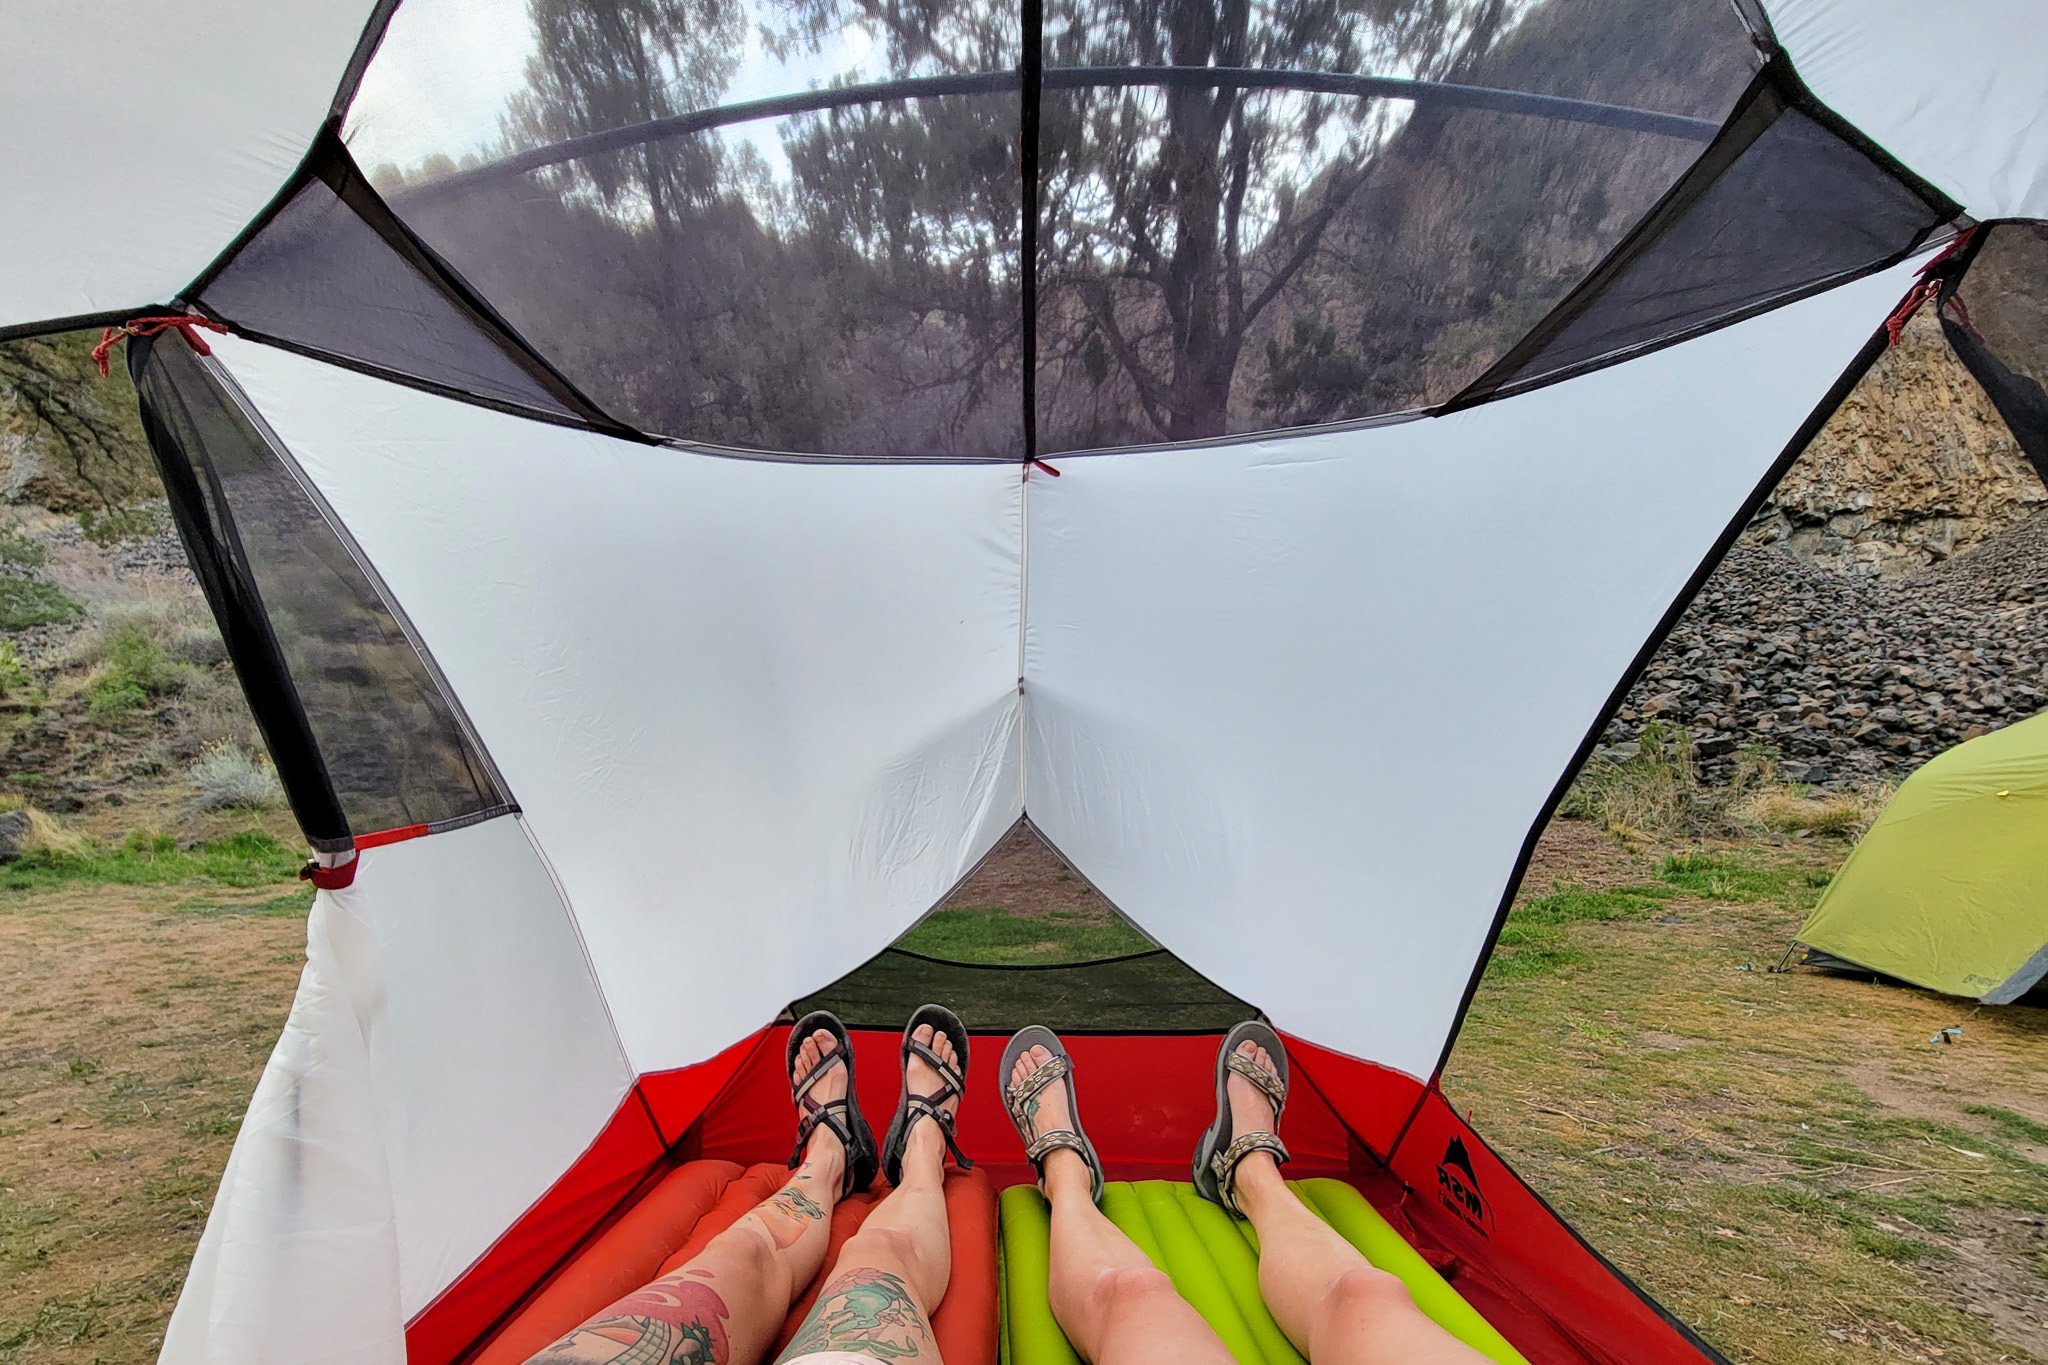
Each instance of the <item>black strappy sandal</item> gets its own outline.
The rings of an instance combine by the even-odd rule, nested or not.
[[[1070,1057],[1058,1036],[1044,1026],[1032,1025],[1020,1030],[1006,1046],[1001,1065],[1005,1109],[1027,1144],[1025,1153],[1039,1174],[1039,1187],[1043,1194],[1044,1160],[1051,1152],[1063,1148],[1076,1152],[1088,1166],[1092,1178],[1091,1196],[1099,1206],[1105,1180],[1101,1160],[1080,1125]],[[1064,1084],[1071,1126],[1042,1132],[1033,1137],[1025,1135],[1027,1126],[1036,1127],[1033,1116],[1024,1108],[1040,1091],[1057,1080]],[[1052,1060],[1013,1086],[1009,1081],[1023,1052],[1040,1045],[1052,1054]]]
[[[840,1197],[869,1188],[878,1168],[873,1131],[860,1111],[855,1083],[855,1061],[849,1036],[841,1021],[829,1011],[815,1011],[796,1022],[786,1046],[785,1075],[792,1074],[798,1053],[806,1039],[821,1029],[831,1034],[837,1046],[800,1082],[792,1082],[792,1097],[801,1112],[795,1146],[787,1164],[792,1170],[800,1165],[810,1136],[821,1123],[840,1138],[845,1150],[845,1164]],[[845,1067],[847,1091],[845,1098],[821,1103],[808,1096],[810,1089],[836,1065]]]
[[[964,1097],[965,1074],[969,1057],[969,1038],[963,1023],[953,1011],[941,1005],[925,1004],[915,1011],[905,1028],[900,1056],[906,1067],[902,1095],[883,1142],[882,1169],[892,1186],[900,1183],[903,1158],[911,1128],[922,1117],[936,1122],[954,1159],[962,1170],[972,1169],[972,1163],[957,1144],[955,1114],[942,1108],[947,1101]],[[908,1088],[907,1063],[915,1054],[940,1074],[940,1089],[928,1095],[913,1095]],[[942,1060],[935,1051],[913,1038],[915,1029],[928,1025],[949,1039],[959,1060],[957,1065]]]
[[[1257,1150],[1271,1152],[1282,1165],[1292,1158],[1275,1131],[1249,1131],[1233,1136],[1233,1123],[1226,1086],[1231,1071],[1245,1077],[1268,1097],[1274,1108],[1273,1128],[1277,1129],[1288,1091],[1289,1064],[1283,1044],[1270,1026],[1251,1020],[1234,1027],[1226,1037],[1219,1052],[1214,1075],[1218,1114],[1197,1145],[1193,1162],[1193,1182],[1200,1193],[1238,1217],[1244,1216],[1235,1199],[1235,1172],[1244,1159]],[[1276,1070],[1269,1072],[1236,1050],[1249,1039],[1267,1051]]]

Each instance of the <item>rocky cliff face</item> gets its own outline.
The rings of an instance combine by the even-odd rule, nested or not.
[[[1779,486],[1749,531],[1750,543],[1774,545],[1818,566],[1893,577],[1928,568],[2047,507],[2048,492],[1981,390],[1949,350],[1930,310],[1925,310],[1905,330],[1899,345],[1882,357]]]

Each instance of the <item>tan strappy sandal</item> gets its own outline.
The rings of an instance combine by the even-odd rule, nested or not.
[[[1235,1198],[1235,1175],[1239,1164],[1254,1151],[1267,1151],[1282,1165],[1292,1158],[1275,1131],[1254,1130],[1234,1135],[1226,1081],[1233,1071],[1259,1088],[1273,1102],[1275,1130],[1287,1097],[1289,1065],[1283,1045],[1275,1032],[1263,1023],[1248,1021],[1235,1026],[1226,1037],[1217,1058],[1215,1073],[1217,1116],[1198,1143],[1193,1160],[1193,1183],[1201,1194],[1238,1217],[1244,1216]],[[1270,1072],[1237,1050],[1248,1039],[1266,1050],[1276,1069]]]
[[[1099,1205],[1105,1184],[1101,1160],[1080,1125],[1070,1057],[1058,1036],[1044,1026],[1032,1025],[1020,1030],[1006,1046],[1000,1069],[1005,1108],[1026,1144],[1026,1154],[1039,1174],[1039,1188],[1044,1191],[1044,1159],[1053,1151],[1066,1148],[1079,1154],[1091,1172],[1091,1197]],[[1036,1123],[1027,1106],[1038,1093],[1057,1080],[1064,1085],[1071,1126],[1035,1133]],[[1009,1080],[1021,1055],[1036,1045],[1052,1053],[1052,1060],[1013,1086]]]

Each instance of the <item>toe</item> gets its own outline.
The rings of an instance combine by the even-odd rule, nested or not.
[[[830,1055],[837,1049],[837,1040],[831,1032],[820,1028],[812,1036],[811,1040],[817,1051],[817,1056],[821,1059]]]
[[[918,1026],[912,1034],[913,1041],[927,1048],[931,1048],[934,1041],[934,1029],[930,1024]]]

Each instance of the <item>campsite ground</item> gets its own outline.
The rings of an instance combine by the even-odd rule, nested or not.
[[[1448,1074],[1447,1089],[1526,1177],[1620,1265],[1735,1359],[1798,1363],[2048,1361],[2048,1012],[2030,1008],[1978,1011],[1950,999],[1860,981],[1767,970],[1845,847],[1821,840],[1624,844],[1581,821],[1559,821],[1548,835]],[[254,836],[191,852],[162,841],[130,840],[0,871],[0,1365],[151,1360],[243,1107],[290,1000],[302,951],[304,901],[281,843]],[[1045,924],[1044,934],[990,934],[993,955],[1116,946],[1125,931],[1045,855],[1017,842],[968,890]],[[973,948],[975,914],[954,914],[938,925],[956,951]],[[1953,1043],[1929,1042],[1941,1028],[1961,1024]]]

